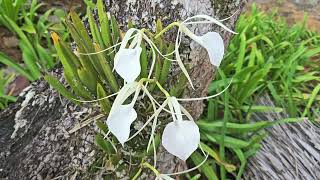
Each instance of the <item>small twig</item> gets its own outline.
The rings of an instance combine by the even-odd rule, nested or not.
[[[77,131],[86,126],[92,122],[99,119],[103,117],[105,117],[105,116],[104,114],[100,114],[96,116],[88,119],[83,122],[80,122],[82,123],[76,125],[76,126],[67,132],[70,134],[71,134]]]

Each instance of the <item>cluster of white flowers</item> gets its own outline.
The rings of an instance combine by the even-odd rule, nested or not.
[[[155,62],[156,53],[159,53],[165,60],[176,61],[192,87],[193,87],[191,79],[181,59],[179,52],[179,48],[183,34],[189,37],[207,50],[212,65],[219,67],[224,54],[224,43],[222,37],[216,32],[209,32],[201,36],[197,36],[188,29],[188,25],[204,23],[213,23],[218,25],[233,34],[234,32],[225,26],[220,21],[206,15],[198,15],[181,22],[174,22],[167,27],[154,38],[157,38],[173,26],[178,26],[178,31],[175,44],[175,50],[171,54],[175,53],[175,60],[166,58],[170,54],[163,55],[143,30],[132,28],[128,30],[123,38],[118,51],[115,56],[114,63],[114,69],[124,81],[124,85],[117,94],[106,122],[110,132],[114,135],[124,147],[125,142],[130,140],[143,130],[150,122],[153,122],[151,135],[147,149],[154,143],[154,134],[158,121],[158,116],[163,110],[171,114],[173,121],[167,124],[164,129],[162,136],[162,146],[170,153],[184,161],[197,149],[200,143],[200,136],[199,129],[192,117],[184,107],[178,102],[185,101],[190,101],[208,99],[220,95],[224,90],[218,94],[207,97],[183,99],[179,99],[170,95],[156,80],[150,78],[152,74]],[[130,128],[132,123],[136,120],[138,116],[134,107],[141,93],[148,96],[155,112],[136,133],[130,137]],[[140,60],[140,55],[142,51],[141,44],[143,40],[147,43],[152,51],[153,57],[149,73],[148,78],[138,79],[141,71]],[[166,98],[161,104],[155,100],[147,88],[148,83],[156,83],[161,91],[165,94]],[[129,104],[124,103],[133,95],[133,98]],[[161,179],[168,176],[163,174],[157,177]],[[156,156],[154,164],[156,167]]]

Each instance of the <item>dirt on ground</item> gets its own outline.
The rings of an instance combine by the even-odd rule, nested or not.
[[[8,30],[5,28],[0,26],[0,52],[2,52],[6,54],[8,56],[13,59],[17,62],[21,61],[21,56],[22,58],[21,52],[18,47],[18,44],[19,42],[16,36]]]
[[[308,15],[308,18],[307,25],[309,29],[314,30],[320,32],[320,0],[255,0],[257,1],[252,1],[257,3],[258,8],[265,11],[271,11],[275,9],[277,9],[279,13],[279,15],[284,17],[286,18],[288,23],[292,24],[304,21],[304,14]]]

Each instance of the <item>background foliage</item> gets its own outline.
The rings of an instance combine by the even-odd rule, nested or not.
[[[232,39],[224,59],[215,79],[209,87],[209,94],[213,94],[222,90],[228,82],[232,80],[232,84],[225,94],[209,101],[207,105],[207,112],[203,114],[203,118],[197,122],[202,132],[202,142],[206,144],[203,149],[210,154],[210,159],[198,170],[209,179],[226,179],[232,177],[241,178],[247,159],[258,151],[262,139],[267,135],[263,129],[274,124],[298,121],[298,117],[307,116],[311,121],[315,121],[319,116],[319,86],[320,76],[319,72],[320,58],[320,37],[318,33],[310,31],[305,27],[305,22],[291,26],[287,25],[284,19],[280,18],[276,12],[269,14],[257,11],[255,4],[250,12],[242,15],[237,23],[236,30],[239,34]],[[288,113],[290,118],[271,122],[265,121],[253,122],[252,114],[267,111]],[[268,107],[257,104],[257,100],[264,95],[269,95],[277,107]],[[200,153],[194,153],[192,157],[192,162],[198,164],[202,158]]]

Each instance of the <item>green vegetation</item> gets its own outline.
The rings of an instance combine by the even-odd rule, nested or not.
[[[221,67],[209,88],[209,94],[214,94],[222,90],[229,81],[233,82],[224,96],[220,96],[208,102],[207,111],[197,123],[202,133],[203,150],[211,155],[209,160],[198,170],[209,179],[226,179],[233,177],[240,180],[248,158],[256,153],[259,148],[261,140],[267,135],[263,129],[274,124],[299,121],[298,117],[308,117],[312,122],[315,118],[314,112],[320,112],[319,82],[320,78],[319,70],[320,60],[320,35],[307,29],[305,23],[289,26],[283,19],[279,19],[276,12],[272,14],[260,13],[253,4],[252,11],[240,17],[236,29],[239,34],[234,37],[229,46]],[[252,113],[269,111],[289,113],[290,118],[271,122],[266,121],[252,122]],[[257,104],[258,98],[266,94],[270,96],[277,107],[270,107]],[[194,153],[191,160],[197,165],[203,157],[200,153]]]
[[[75,54],[70,46],[54,32],[51,35],[59,58],[63,66],[64,76],[68,86],[61,83],[54,77],[48,74],[45,77],[49,84],[71,101],[78,104],[83,104],[92,101],[98,102],[102,113],[106,115],[109,113],[114,97],[106,98],[107,96],[118,92],[119,88],[123,86],[123,82],[117,73],[112,72],[114,55],[119,49],[118,43],[123,39],[123,33],[120,29],[114,16],[107,17],[103,5],[102,0],[98,0],[94,6],[97,7],[98,21],[95,21],[92,14],[93,7],[88,6],[86,16],[89,26],[88,32],[77,13],[71,12],[66,22],[67,26],[72,38],[76,44],[77,48]],[[121,169],[127,169],[128,164],[122,162],[121,159],[130,158],[122,152],[114,150],[123,148],[114,137],[108,138],[103,138],[108,132],[108,128],[104,122],[97,120],[96,125],[100,128],[95,138],[96,144],[102,151],[100,155],[90,171],[94,172],[110,163]],[[169,70],[171,66],[171,61],[164,61],[160,55],[153,53],[147,42],[142,41],[141,47],[142,51],[140,57],[141,69],[140,78],[147,78],[151,64],[153,54],[155,54],[155,63],[154,70],[152,77],[161,84],[165,85],[167,81]],[[146,151],[147,144],[142,142],[148,142],[141,137],[138,137],[127,143],[129,147],[135,147],[131,150],[137,154],[131,157],[132,163],[137,165],[130,168],[134,169],[127,175],[131,177],[138,175],[136,170],[141,168],[140,164],[153,154],[153,147]],[[165,86],[170,89],[170,93],[178,97],[181,95],[186,85],[186,79],[184,75],[181,75],[178,84],[172,87]],[[158,48],[161,53],[166,54],[173,51],[173,45],[159,38],[157,40],[151,39]],[[145,117],[152,115],[153,111],[152,105],[146,98],[144,105],[137,110]],[[149,92],[158,93],[160,89],[152,83],[148,87]],[[163,29],[161,21],[157,21],[155,34],[159,32]],[[158,147],[160,143],[160,135],[155,133],[155,146]],[[154,38],[154,35],[146,29],[144,32]],[[104,178],[114,178],[114,174],[109,174]],[[134,26],[130,21],[127,28],[130,28]],[[166,57],[172,59],[172,55]],[[89,36],[89,31],[92,36]]]
[[[70,47],[55,33],[51,34],[59,57],[63,66],[65,78],[73,92],[68,91],[67,89],[50,75],[46,75],[45,79],[63,95],[73,102],[77,99],[81,98],[84,100],[93,100],[108,96],[119,91],[119,85],[123,85],[122,84],[116,74],[112,72],[113,64],[113,59],[117,50],[123,34],[120,30],[114,16],[108,18],[103,8],[102,1],[98,1],[97,4],[99,22],[95,22],[92,13],[92,8],[88,6],[86,15],[88,19],[90,31],[92,35],[92,40],[79,16],[74,12],[69,13],[71,18],[66,20],[66,23],[73,39],[76,43],[78,50],[75,55]],[[155,70],[153,77],[163,85],[167,80],[171,62],[161,60],[161,55],[156,56]],[[140,58],[142,68],[140,77],[145,78],[148,76],[149,60],[152,56],[151,50],[142,43],[142,52]],[[166,43],[161,39],[156,39],[155,44],[159,46],[159,50],[164,54],[173,50],[173,45]],[[186,83],[185,78],[180,78],[181,83],[171,89],[172,93],[177,96],[181,95]],[[110,103],[108,99],[102,99],[100,104],[104,112],[108,113],[110,109]],[[157,21],[157,28],[156,32],[162,31],[162,23]],[[150,91],[156,90],[156,86],[150,85]],[[133,26],[130,22],[129,28]],[[102,29],[99,30],[99,24]],[[146,30],[147,33],[151,33]]]
[[[241,16],[235,31],[240,33],[233,38],[221,66],[209,88],[209,94],[214,94],[223,90],[230,81],[230,86],[224,94],[208,101],[207,110],[197,122],[201,132],[201,148],[208,156],[208,160],[198,169],[199,173],[191,172],[186,176],[190,179],[206,178],[211,179],[228,179],[232,178],[241,179],[247,160],[259,150],[261,142],[267,134],[264,129],[273,125],[299,121],[301,117],[307,117],[312,121],[316,120],[313,112],[319,112],[320,90],[320,35],[307,29],[305,23],[288,26],[284,20],[277,18],[277,13],[267,14],[258,11],[254,5],[251,12]],[[104,98],[110,95],[116,93],[123,84],[118,75],[112,71],[113,67],[113,60],[118,49],[117,44],[123,39],[123,33],[120,29],[114,16],[108,17],[105,12],[102,0],[98,0],[96,4],[89,0],[84,0],[88,6],[86,16],[89,26],[89,34],[78,14],[71,12],[68,19],[64,20],[64,11],[57,9],[50,9],[40,16],[36,12],[43,4],[34,0],[28,5],[25,0],[0,0],[0,24],[4,26],[16,34],[19,39],[19,44],[23,57],[23,64],[20,64],[0,51],[0,62],[14,69],[20,74],[26,77],[31,81],[38,79],[44,72],[46,81],[68,99],[76,104],[80,104],[86,101],[97,101],[102,113],[108,115],[114,98]],[[123,148],[119,145],[115,145],[115,138],[105,138],[108,128],[104,122],[97,120],[96,125],[100,128],[95,138],[96,145],[101,149],[101,154],[90,171],[95,173],[100,167],[120,164],[125,154],[115,149]],[[146,151],[146,137],[139,137],[128,143],[130,147],[134,145],[136,153],[130,158],[130,162],[136,165],[128,175],[137,178],[146,166],[157,171],[146,161],[160,144],[160,133],[156,132],[154,139],[155,146]],[[180,97],[188,81],[182,74],[175,86],[170,87],[166,84],[172,61],[164,60],[157,52],[155,65],[152,78],[170,90],[170,95]],[[0,69],[0,109],[5,108],[9,102],[14,102],[17,98],[10,96],[11,92],[6,94],[6,88],[14,75],[6,75]],[[142,42],[142,52],[140,57],[141,69],[140,78],[147,78],[153,53],[149,43]],[[289,113],[290,118],[281,120],[252,122],[252,113],[269,111]],[[173,45],[160,38],[154,39],[154,33],[144,30],[148,35],[162,54],[168,54],[173,51]],[[60,82],[47,72],[57,63],[58,57],[63,67],[66,84]],[[188,162],[191,166],[200,164],[205,158],[199,149],[193,154]],[[146,117],[152,114],[152,104],[144,100],[139,109],[139,113]],[[257,104],[258,98],[264,95],[269,95],[277,107],[270,107],[263,105]],[[155,93],[159,90],[156,84],[149,83],[148,90]],[[76,49],[70,48],[68,36],[69,32],[76,45]],[[156,24],[156,35],[163,30],[162,24],[160,20]],[[51,15],[59,16],[59,22],[52,23],[48,20]],[[98,21],[94,19],[92,11],[97,7]],[[53,45],[48,34],[50,30],[55,30],[51,34]],[[130,21],[127,28],[134,27]],[[128,167],[119,167],[119,171]],[[165,115],[162,119],[169,119]],[[168,60],[173,57],[167,56]]]
[[[6,28],[16,35],[19,41],[19,48],[22,53],[22,63],[18,63],[19,59],[13,59],[6,54],[0,51],[0,62],[13,69],[19,74],[25,77],[30,81],[33,81],[40,78],[42,73],[53,68],[58,61],[49,33],[50,30],[54,30],[61,33],[64,39],[68,39],[68,34],[63,23],[65,15],[64,11],[60,9],[51,8],[43,14],[38,14],[38,9],[45,5],[44,3],[38,3],[37,0],[32,0],[31,2],[24,0],[0,0],[0,25]],[[6,99],[10,97],[9,101],[13,101],[16,98],[6,95],[5,91],[1,91],[1,96],[6,96]],[[1,108],[7,107],[8,101],[1,102]],[[49,20],[51,16],[57,18],[54,22]],[[1,76],[0,81],[7,82],[7,80]]]
[[[13,102],[17,100],[16,99],[13,95],[12,97],[11,94],[13,92],[6,93],[6,89],[9,83],[13,80],[14,76],[14,74],[4,75],[6,74],[2,71],[4,70],[0,70],[0,110],[5,109],[3,108],[7,107],[7,106],[9,102]]]
[[[10,0],[2,0],[0,3],[0,23],[17,35],[19,39],[19,47],[22,52],[23,65],[18,64],[17,62],[0,51],[0,62],[9,66],[17,71],[17,72],[26,77],[31,81],[38,79],[41,75],[41,73],[54,67],[57,61],[54,57],[55,53],[49,34],[49,30],[58,30],[64,32],[65,30],[61,20],[58,22],[49,22],[49,16],[53,14],[62,18],[64,14],[62,10],[52,8],[48,10],[43,14],[39,15],[37,13],[38,9],[44,5],[43,3],[38,3],[37,0],[33,0],[29,5],[26,0],[16,0],[14,3]]]

